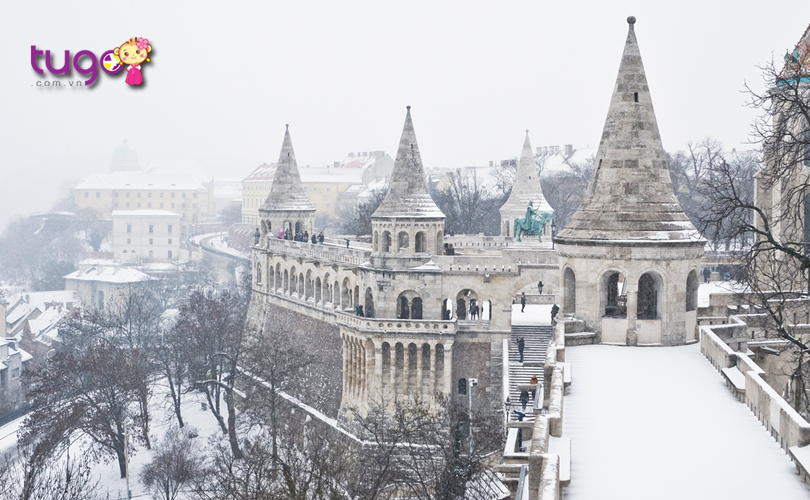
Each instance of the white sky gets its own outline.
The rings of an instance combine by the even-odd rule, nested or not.
[[[572,144],[576,147],[597,146],[627,32],[626,16],[637,16],[636,29],[665,148],[673,151],[710,134],[729,147],[743,147],[753,116],[740,92],[745,81],[762,86],[756,65],[781,56],[796,43],[810,21],[810,6],[794,0],[742,0],[506,2],[374,1],[194,2],[47,2],[7,2],[0,17],[0,116],[0,224],[12,214],[45,210],[55,201],[61,182],[108,169],[113,150],[126,134],[142,165],[155,158],[195,159],[216,176],[245,177],[258,163],[275,161],[288,122],[300,165],[318,166],[342,159],[349,151],[383,150],[394,154],[404,119],[405,106],[410,104],[425,167],[478,165],[519,155],[525,129],[529,129],[533,146]],[[148,37],[156,52],[142,68],[146,87],[134,91],[119,77],[102,74],[93,87],[49,89],[33,86],[39,77],[30,66],[30,45],[56,52],[55,65],[62,65],[61,51],[89,49],[98,55],[134,36]],[[86,79],[74,71],[70,80]]]

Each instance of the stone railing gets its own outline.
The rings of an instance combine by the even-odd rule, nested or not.
[[[701,351],[717,370],[726,373],[736,370],[744,377],[744,401],[761,422],[785,451],[792,447],[802,447],[810,444],[810,425],[763,379],[764,371],[752,361],[750,357],[742,352],[736,352],[721,338],[729,332],[714,332],[719,329],[740,326],[735,324],[722,327],[716,326],[700,326],[700,339]]]
[[[457,331],[457,325],[456,321],[431,320],[405,320],[378,318],[368,318],[340,312],[336,312],[336,323],[348,326],[360,331],[390,334],[405,333],[411,335],[415,334],[432,335],[454,335]]]
[[[324,262],[358,265],[368,262],[371,256],[371,251],[366,249],[342,247],[338,245],[321,245],[294,241],[268,237],[255,248],[269,250],[273,252],[290,256],[306,258]]]

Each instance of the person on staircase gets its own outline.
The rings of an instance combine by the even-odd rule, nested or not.
[[[552,326],[555,325],[555,318],[556,316],[559,312],[559,308],[557,304],[554,304],[551,309],[551,322]]]
[[[518,362],[523,363],[524,357],[524,355],[525,341],[523,337],[519,337],[516,342],[517,344],[520,358]]]
[[[526,304],[526,299],[525,292],[522,292],[520,301],[521,303],[521,311],[523,314]]]
[[[520,394],[520,402],[523,410],[525,411],[527,405],[529,400],[529,395],[528,391],[524,390],[522,390]]]

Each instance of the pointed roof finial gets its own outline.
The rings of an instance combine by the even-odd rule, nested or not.
[[[627,19],[628,24],[632,26],[633,25],[635,24],[636,20],[635,16],[630,15]]]
[[[412,108],[411,107],[410,105],[407,105],[406,108],[408,111]]]
[[[503,218],[511,220],[524,214],[529,203],[540,213],[553,213],[553,209],[548,203],[544,196],[537,172],[534,155],[528,134],[530,130],[526,129],[526,135],[517,168],[511,194],[500,210]]]
[[[260,210],[265,211],[316,211],[304,192],[289,132],[289,125],[285,124],[286,129],[280,154],[270,191]]]
[[[574,243],[585,240],[614,240],[650,243],[676,240],[689,245],[699,234],[686,216],[674,193],[650,93],[636,35],[633,29],[634,17],[628,19],[629,29],[590,182],[584,199],[563,230],[555,240],[559,243]]]
[[[384,199],[372,217],[405,217],[444,218],[444,214],[439,210],[428,191],[422,162],[410,112],[410,106],[406,106],[407,113],[392,173],[390,179],[388,191]]]

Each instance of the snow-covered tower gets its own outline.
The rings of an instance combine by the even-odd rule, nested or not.
[[[548,213],[553,213],[553,209],[545,199],[537,172],[533,151],[527,130],[511,193],[508,199],[500,209],[501,221],[501,236],[513,236],[514,220],[525,216],[530,201],[537,214]],[[544,230],[543,235],[547,235],[550,230],[547,226]],[[524,241],[532,241],[531,237]]]
[[[136,172],[140,170],[137,152],[128,146],[128,142],[126,137],[119,146],[114,151],[110,167],[110,173],[121,172]]]
[[[311,235],[314,231],[314,222],[316,209],[309,200],[304,192],[289,132],[289,124],[286,129],[274,179],[268,197],[259,209],[261,224],[260,232],[262,237],[269,233],[275,233],[288,230],[293,233],[307,231]]]
[[[434,202],[428,190],[421,158],[410,113],[410,106],[407,106],[407,113],[387,193],[383,201],[372,216],[373,255],[375,267],[386,268],[398,266],[392,257],[410,260],[442,253],[445,216]],[[412,267],[409,261],[407,266]]]
[[[560,258],[561,282],[563,293],[563,313],[573,313],[601,335],[601,341],[614,343],[680,345],[695,339],[696,305],[699,267],[705,243],[684,213],[673,191],[657,123],[634,28],[635,18],[630,16],[626,43],[589,186],[584,200],[565,228],[555,239]]]

